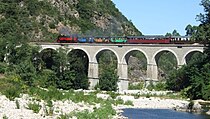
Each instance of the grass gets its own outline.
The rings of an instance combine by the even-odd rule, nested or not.
[[[1,78],[0,83],[0,90],[1,88],[0,92],[4,95],[11,100],[14,100],[17,96],[18,98],[22,90],[23,85],[22,84],[20,80],[20,79],[21,78],[16,75],[12,75],[10,76],[5,78]]]
[[[148,93],[146,94],[138,94],[140,93],[134,94],[132,94],[130,95],[134,96],[135,99],[137,99],[141,97],[145,97],[148,98],[153,97],[157,97],[167,99],[186,99],[186,97],[182,97],[184,96],[180,93],[168,92],[166,95],[162,94],[159,95],[155,94]]]
[[[27,106],[28,106],[27,109],[33,110],[34,113],[38,113],[40,111],[41,107],[42,106],[38,104],[40,103],[32,102],[34,103],[28,103]]]
[[[18,100],[15,100],[16,108],[19,109],[20,109],[20,105]]]
[[[124,105],[127,105],[134,106],[133,102],[129,100],[127,101],[125,101]]]
[[[140,83],[133,85],[135,84],[129,84],[128,89],[129,90],[140,90],[144,88],[144,82],[140,82]]]
[[[116,111],[112,108],[111,103],[108,103],[104,104],[100,107],[96,109],[95,108],[93,112],[89,112],[88,110],[85,110],[81,112],[75,112],[75,111],[69,114],[70,117],[76,116],[78,119],[111,119],[112,117],[112,116],[116,115]],[[66,115],[67,117],[69,116],[67,115]]]

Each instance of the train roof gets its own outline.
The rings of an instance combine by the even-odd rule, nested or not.
[[[127,36],[127,38],[143,38],[148,39],[161,38],[167,38],[165,36],[161,35],[146,35],[144,36]]]
[[[192,36],[171,36],[171,38],[190,38]]]

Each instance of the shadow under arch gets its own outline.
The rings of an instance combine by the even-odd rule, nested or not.
[[[162,50],[158,52],[154,55],[154,59],[158,70],[157,69],[158,73],[157,71],[158,77],[156,77],[160,80],[164,79],[169,75],[172,70],[173,72],[173,70],[178,68],[178,63],[179,65],[178,61],[179,62],[177,57],[175,53],[170,51],[171,50]]]
[[[185,59],[186,66],[187,65],[190,63],[192,63],[196,61],[201,60],[201,59],[204,54],[202,52],[198,51],[194,50],[196,51],[192,51],[186,54]]]
[[[146,53],[140,52],[142,51],[135,49],[137,50],[132,49],[134,50],[131,50],[125,54],[124,59],[125,61],[128,66],[128,79],[130,79],[132,83],[133,82],[138,82],[144,80],[146,80],[147,74],[147,58],[145,54]]]
[[[74,67],[76,71],[77,70],[79,72],[81,71],[82,72],[84,71],[87,77],[88,74],[89,60],[88,54],[87,56],[86,52],[81,49],[71,49],[73,50],[69,51],[67,55],[69,59],[69,66],[70,64],[73,69]]]
[[[98,66],[99,72],[99,76],[100,74],[103,70],[104,66],[114,66],[115,70],[117,70],[118,60],[118,59],[114,52],[108,49],[104,49],[102,50],[101,50],[97,53],[95,58],[96,58],[97,63],[99,64]]]
[[[40,57],[44,64],[44,68],[51,69],[52,69],[52,65],[53,67],[55,60],[54,62],[53,55],[54,55],[58,52],[54,49],[50,48],[44,48],[46,49],[42,49],[40,52]]]

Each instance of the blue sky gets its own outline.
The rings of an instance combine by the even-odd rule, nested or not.
[[[198,21],[196,21],[196,15],[203,12],[203,7],[199,5],[201,0],[112,0],[115,4],[118,9],[126,16],[128,20],[131,20],[136,27],[145,35],[164,35],[168,32],[172,32],[175,28],[181,35],[185,35],[185,27],[189,24],[194,25],[198,25],[201,23]]]

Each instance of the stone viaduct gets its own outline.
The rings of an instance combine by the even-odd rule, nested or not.
[[[175,57],[176,58],[178,67],[182,66],[182,65],[186,64],[186,58],[189,56],[193,53],[197,52],[201,52],[202,53],[204,49],[203,45],[181,44],[93,44],[89,44],[67,43],[63,44],[57,43],[35,43],[41,47],[41,51],[40,52],[45,49],[51,49],[55,50],[61,47],[70,49],[69,50],[69,51],[77,49],[77,50],[81,50],[87,54],[89,61],[88,77],[89,79],[90,85],[90,89],[94,87],[98,82],[98,64],[97,59],[96,57],[99,52],[102,52],[107,50],[111,51],[116,55],[118,63],[118,73],[119,79],[118,86],[119,90],[123,90],[128,89],[128,66],[127,61],[128,63],[129,54],[133,51],[138,51],[142,52],[145,56],[147,60],[147,80],[158,80],[158,69],[157,64],[156,62],[161,54],[162,53],[166,51],[167,52],[172,52]]]

